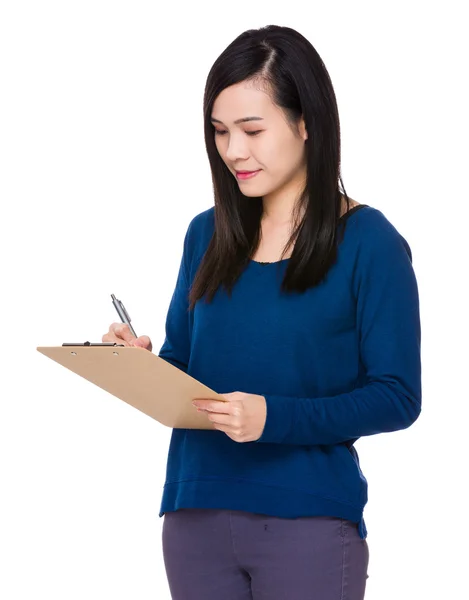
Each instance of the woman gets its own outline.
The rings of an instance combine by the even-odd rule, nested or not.
[[[214,206],[192,218],[186,234],[179,273],[166,321],[166,338],[158,355],[225,396],[228,403],[197,398],[198,410],[203,410],[215,429],[172,431],[162,503],[164,561],[173,600],[358,600],[364,597],[369,556],[363,512],[367,499],[367,485],[353,444],[359,437],[406,428],[416,420],[421,410],[419,301],[409,244],[378,209],[349,200],[340,177],[340,126],[335,96],[327,70],[312,45],[296,31],[286,27],[270,26],[240,34],[219,57],[208,75],[204,99],[205,140],[214,183]],[[126,325],[114,323],[102,339],[153,348],[147,335],[135,340]]]

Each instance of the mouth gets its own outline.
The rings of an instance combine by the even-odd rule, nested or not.
[[[252,177],[259,173],[262,170],[260,169],[256,171],[236,171],[236,177],[239,179],[244,179]]]

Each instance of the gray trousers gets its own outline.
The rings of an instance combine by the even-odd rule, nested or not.
[[[182,509],[165,513],[162,532],[163,557],[172,600],[364,600],[369,554],[367,541],[359,537],[357,524],[340,518],[319,516],[288,519],[240,511],[205,509]]]

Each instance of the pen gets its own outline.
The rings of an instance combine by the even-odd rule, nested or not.
[[[111,294],[112,301],[120,317],[122,322],[128,324],[131,332],[136,337],[138,337],[132,327],[131,322],[130,316],[126,310],[122,302],[116,298],[114,294]]]

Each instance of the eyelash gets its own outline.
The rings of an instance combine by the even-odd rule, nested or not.
[[[256,130],[258,131],[250,132],[245,132],[247,135],[252,136],[252,137],[257,135],[263,131],[261,130]],[[215,135],[223,135],[228,132],[223,130],[221,131],[215,129]]]

